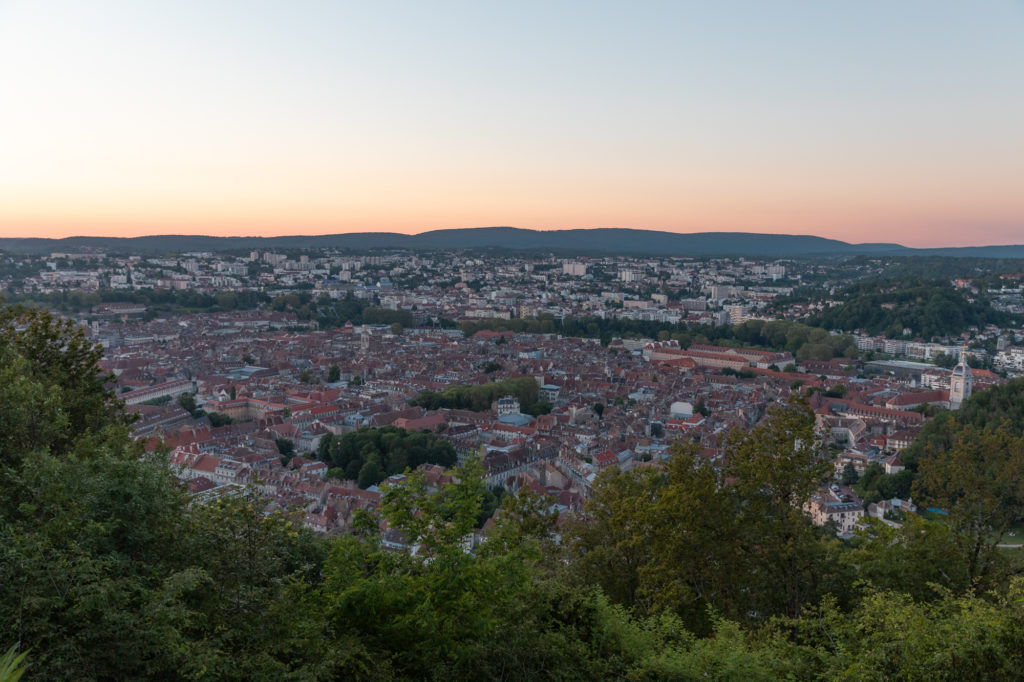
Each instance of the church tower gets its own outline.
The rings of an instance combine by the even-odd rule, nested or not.
[[[961,404],[971,396],[972,390],[973,379],[971,371],[967,361],[966,345],[964,345],[961,354],[960,361],[954,369],[950,379],[950,386],[949,397],[950,409],[956,410],[960,408]]]

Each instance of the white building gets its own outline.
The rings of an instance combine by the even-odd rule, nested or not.
[[[949,400],[951,410],[959,409],[962,403],[971,396],[973,384],[973,377],[969,366],[967,363],[967,355],[965,350],[961,355],[960,361],[954,369],[950,379]]]
[[[520,404],[517,398],[513,396],[507,396],[497,400],[497,413],[499,417],[520,413]]]

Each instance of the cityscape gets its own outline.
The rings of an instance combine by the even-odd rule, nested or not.
[[[1024,5],[1018,0],[867,3],[464,1],[327,2],[0,1],[0,451],[0,681],[390,682],[1013,681],[1024,678],[1024,92]]]
[[[1004,383],[1024,371],[1022,273],[1002,273],[976,282],[962,277],[930,283],[935,291],[983,298],[996,323],[963,325],[926,338],[906,327],[894,339],[862,328],[830,329],[820,325],[823,312],[843,306],[843,288],[899,265],[874,257],[841,264],[799,259],[585,257],[528,256],[505,251],[441,252],[376,251],[365,255],[307,249],[303,252],[188,253],[154,256],[85,252],[6,256],[4,283],[14,298],[35,296],[65,309],[105,351],[99,366],[113,377],[128,413],[138,415],[131,434],[163,449],[192,494],[205,501],[258,489],[268,510],[302,513],[302,525],[319,534],[351,533],[357,510],[372,512],[381,506],[381,485],[404,479],[403,463],[341,459],[331,454],[331,444],[361,430],[389,427],[432,434],[456,455],[419,465],[436,481],[450,475],[448,465],[479,456],[487,486],[505,495],[528,489],[550,497],[552,513],[582,515],[597,474],[613,465],[624,471],[668,460],[676,440],[692,441],[709,463],[720,462],[727,433],[756,426],[771,407],[805,394],[833,474],[808,507],[815,523],[850,538],[863,514],[882,518],[894,509],[914,508],[900,453],[914,443],[936,409],[956,410],[973,392]],[[469,408],[425,402],[421,396],[474,385],[487,387],[492,399]],[[900,494],[881,500],[878,488],[850,487],[867,474]]]

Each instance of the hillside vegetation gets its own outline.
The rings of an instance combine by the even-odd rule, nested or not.
[[[962,290],[954,289],[948,282],[919,279],[897,281],[873,279],[846,287],[838,297],[845,302],[825,310],[814,322],[823,328],[847,331],[861,330],[871,335],[884,335],[891,338],[918,337],[926,339],[956,335],[966,331],[971,325],[981,328],[988,324],[1005,324],[1010,316],[992,308],[988,302],[980,296],[969,298]]]

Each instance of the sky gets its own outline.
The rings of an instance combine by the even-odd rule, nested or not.
[[[378,231],[416,233],[433,229],[504,225],[536,229],[627,227],[681,232],[734,231],[819,235],[854,242],[897,242],[916,247],[1024,243],[1024,0],[692,1],[314,1],[208,0],[201,2],[0,0],[0,237],[149,234],[275,235]]]

